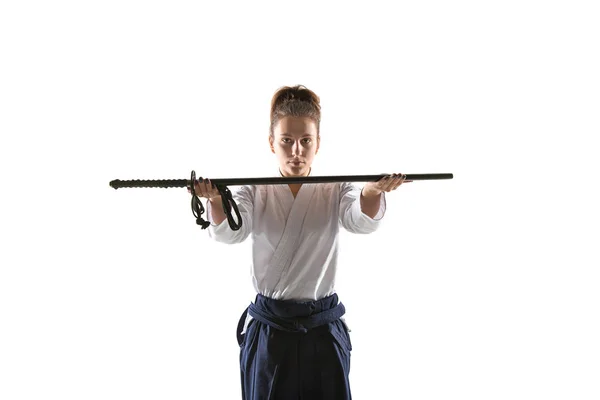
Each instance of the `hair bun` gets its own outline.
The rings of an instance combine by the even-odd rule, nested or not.
[[[279,104],[292,101],[305,101],[313,104],[319,107],[320,99],[315,94],[303,85],[297,85],[293,87],[285,87],[281,88],[277,94],[276,98],[274,100],[274,104]]]

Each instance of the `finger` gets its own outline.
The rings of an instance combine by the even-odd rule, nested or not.
[[[392,174],[388,176],[384,182],[383,181],[381,187],[380,185],[380,190],[383,191],[389,191],[394,184],[396,178],[395,175],[396,174]]]
[[[211,182],[210,179],[207,178],[205,181],[207,185],[207,188],[212,191],[217,191],[216,185]]]
[[[399,176],[395,173],[391,175],[390,178],[387,183],[385,188],[383,190],[387,192],[388,192],[395,189],[396,186],[397,188]]]
[[[390,179],[391,175],[386,175],[377,180],[378,181],[373,182],[374,185],[378,186],[378,187],[383,185],[386,184],[389,179]]]
[[[398,185],[397,187],[401,185],[401,184],[405,182],[406,176],[405,174],[400,173],[399,175],[398,173],[398,178],[397,185]]]
[[[400,186],[401,186],[402,182],[401,177],[399,176],[395,178],[393,184],[390,188],[390,191],[395,190]]]
[[[206,190],[202,177],[201,177],[195,181],[195,192],[198,197],[206,197]]]
[[[392,190],[395,190],[405,182],[406,175],[404,174],[395,174],[394,182],[390,188],[390,192]]]
[[[200,189],[202,194],[202,197],[204,197],[208,199],[214,198],[221,195],[219,191],[214,184],[212,184],[208,178],[204,178],[206,179],[203,179],[200,185]]]
[[[215,186],[211,183],[209,179],[205,179],[204,182],[206,186],[206,193],[208,198],[212,198],[217,196],[219,193]]]
[[[389,179],[389,176],[384,176],[373,182],[369,182],[368,185],[372,188],[376,190],[381,190],[386,186]]]
[[[399,179],[397,188],[398,187],[402,185],[402,184],[406,182],[406,174],[401,174],[403,173],[399,174]]]
[[[194,194],[199,197],[208,198],[209,196],[208,197],[209,190],[206,184],[207,179],[202,179],[204,178],[200,177],[194,181]],[[192,188],[188,187],[188,192],[191,193],[191,189]]]
[[[207,179],[203,179],[201,182],[201,186],[203,195],[203,197],[210,198],[210,194],[211,190],[208,184],[207,183]]]

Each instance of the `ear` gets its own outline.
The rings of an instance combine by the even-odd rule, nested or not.
[[[315,155],[317,154],[320,147],[320,136],[317,136],[317,144],[316,148]]]
[[[274,141],[273,137],[269,135],[269,145],[272,152],[273,153],[275,153],[274,148]]]

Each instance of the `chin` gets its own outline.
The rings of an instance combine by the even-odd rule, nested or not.
[[[296,176],[302,176],[307,174],[310,170],[310,166],[303,164],[303,165],[296,167],[289,165],[283,170],[287,175]]]

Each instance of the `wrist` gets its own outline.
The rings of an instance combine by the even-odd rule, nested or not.
[[[370,190],[362,188],[361,195],[366,198],[370,198],[377,197],[382,193],[382,191]]]

